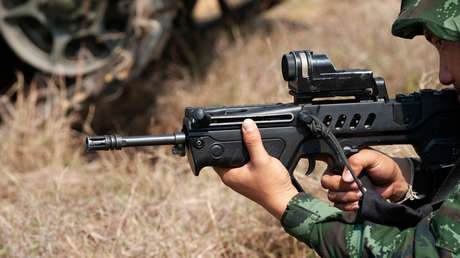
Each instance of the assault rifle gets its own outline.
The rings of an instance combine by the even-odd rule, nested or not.
[[[363,69],[345,70],[337,70],[326,55],[306,51],[292,51],[282,57],[282,74],[294,99],[293,103],[259,105],[186,108],[182,131],[170,135],[132,136],[125,137],[117,135],[93,136],[86,138],[86,150],[110,150],[133,146],[174,145],[172,153],[183,156],[187,155],[193,174],[199,175],[200,170],[206,166],[229,167],[240,167],[249,161],[249,155],[242,140],[241,125],[245,118],[253,119],[259,127],[264,146],[270,155],[279,159],[289,172],[294,185],[301,190],[292,173],[301,158],[308,158],[309,162],[308,174],[312,172],[318,159],[326,160],[330,168],[342,171],[344,163],[337,151],[350,155],[370,145],[411,144],[421,158],[423,165],[432,168],[452,166],[460,156],[460,106],[457,101],[457,95],[453,89],[446,89],[439,91],[425,89],[408,95],[397,95],[395,99],[389,99],[384,80],[380,78],[374,78],[372,71]],[[329,134],[335,137],[335,143],[325,138]]]

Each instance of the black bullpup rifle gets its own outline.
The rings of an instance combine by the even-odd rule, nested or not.
[[[117,135],[91,136],[86,138],[86,150],[111,150],[134,146],[174,145],[172,153],[183,156],[187,155],[193,174],[199,175],[200,170],[206,166],[229,167],[240,167],[249,161],[249,155],[242,139],[241,125],[245,119],[250,118],[256,122],[260,130],[264,146],[270,155],[280,160],[290,173],[292,181],[298,190],[302,190],[292,174],[300,159],[308,157],[309,163],[307,174],[311,173],[315,167],[315,160],[326,160],[330,169],[342,170],[345,164],[340,154],[350,155],[366,147],[373,145],[408,144],[412,145],[420,157],[424,166],[435,168],[453,166],[460,156],[460,106],[457,101],[457,95],[453,89],[446,89],[439,91],[425,89],[408,95],[399,95],[389,100],[384,80],[380,78],[374,78],[372,71],[363,69],[343,70],[336,70],[327,56],[306,50],[290,52],[282,57],[282,71],[284,79],[288,82],[290,93],[294,98],[293,103],[285,103],[258,105],[186,108],[182,131],[167,135],[139,136],[121,136]]]

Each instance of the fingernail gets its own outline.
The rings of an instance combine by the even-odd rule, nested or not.
[[[354,209],[359,209],[359,203],[354,203],[352,207]]]
[[[242,126],[243,126],[243,128],[246,132],[250,132],[254,130],[255,126],[255,125],[253,121],[254,120],[249,119],[245,119]]]
[[[343,175],[343,179],[347,181],[349,181],[353,180],[353,178],[349,170],[346,168]]]
[[[357,191],[357,195],[360,199],[363,195],[361,191]]]

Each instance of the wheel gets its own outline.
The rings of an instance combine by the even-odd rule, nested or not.
[[[0,0],[0,31],[5,41],[17,56],[40,72],[72,78],[76,77],[84,79],[84,87],[79,87],[79,93],[83,93],[83,99],[100,94],[108,85],[117,84],[140,73],[150,60],[161,53],[164,43],[172,29],[171,25],[178,9],[177,0],[25,0]],[[75,88],[70,86],[71,91]]]
[[[113,55],[114,49],[122,44],[123,38],[129,19],[129,12],[121,9],[115,1],[101,0],[96,1],[86,0],[63,0],[45,1],[23,0],[1,0],[0,5],[0,29],[5,40],[17,55],[26,62],[38,69],[48,73],[71,76],[88,74],[106,65]]]

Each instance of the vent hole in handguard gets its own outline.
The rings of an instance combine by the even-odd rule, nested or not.
[[[361,119],[361,115],[359,114],[354,114],[354,115],[351,121],[350,122],[350,129],[354,129],[358,126]]]
[[[342,128],[343,128],[344,125],[347,118],[347,116],[343,114],[339,116],[337,121],[335,125],[335,128],[338,130]]]
[[[332,117],[331,115],[327,115],[323,120],[323,122],[326,126],[330,126],[332,121]]]
[[[372,114],[369,114],[365,122],[364,126],[366,129],[370,129],[372,126],[376,118],[376,115],[374,113],[370,113]]]

